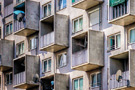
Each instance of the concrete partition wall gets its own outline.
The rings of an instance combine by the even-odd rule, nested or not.
[[[89,35],[88,40],[88,47],[89,51],[88,49],[89,57],[89,63],[91,63],[97,65],[103,66],[104,64],[103,60],[104,62],[104,37],[103,32],[91,30],[89,30],[88,37]]]
[[[131,49],[130,48],[129,55],[129,75],[130,85],[131,87],[135,87],[135,50]]]
[[[68,16],[59,14],[55,14],[54,21],[54,27],[55,31],[54,29],[55,35],[55,44],[66,46],[68,46],[69,41],[68,43],[68,40],[69,35],[68,31],[69,33],[68,28],[68,22],[69,24],[68,19],[69,19]]]
[[[69,76],[65,74],[57,74],[56,72],[54,79],[55,83],[54,88],[56,90],[69,90]]]
[[[14,54],[13,49],[13,41],[5,40],[0,40],[0,48],[1,62],[2,67],[3,66],[7,66],[12,67],[13,65],[13,61],[12,63],[13,57],[13,52]]]
[[[25,6],[26,10],[25,8],[26,23],[26,28],[30,29],[39,30],[39,21],[40,17],[39,19],[40,15],[40,11],[39,4],[40,6],[39,0],[26,0]]]
[[[33,78],[37,73],[39,75],[40,70],[39,69],[39,57],[38,56],[26,55],[25,61],[26,59],[25,63],[26,62],[25,66],[26,64],[26,70],[25,68],[26,72],[26,81],[29,85],[30,84],[33,82]]]

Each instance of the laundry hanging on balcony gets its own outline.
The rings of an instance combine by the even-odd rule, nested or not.
[[[123,3],[127,1],[128,0],[110,0],[110,6],[112,7]]]
[[[14,19],[19,21],[20,23],[22,21],[25,15],[25,12],[20,10],[17,10],[13,12],[14,14]]]

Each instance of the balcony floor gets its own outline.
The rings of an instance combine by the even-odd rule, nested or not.
[[[134,21],[135,23],[134,19],[135,21],[135,15],[125,14],[127,15],[124,15],[115,19],[109,21],[109,23],[117,25],[125,26],[133,23]]]
[[[53,23],[54,19],[54,15],[50,15],[50,16],[45,17],[40,20],[42,22]]]
[[[38,86],[38,84],[31,84],[23,83],[18,85],[12,86],[15,88],[26,89]]]
[[[28,36],[38,31],[39,30],[35,30],[24,28],[19,30],[15,32],[14,31],[14,35],[24,36]]]
[[[11,69],[13,67],[6,66],[2,66],[1,64],[0,69],[1,72]]]
[[[65,48],[67,47],[65,46],[54,44],[50,44],[52,45],[49,45],[40,49],[42,51],[55,52],[56,52]]]
[[[88,9],[94,6],[99,5],[97,4],[104,2],[101,0],[81,0],[77,2],[75,2],[72,6],[72,7],[86,10],[87,9]]]
[[[135,90],[135,88],[133,87],[128,87],[126,86],[124,87],[112,89],[110,90]]]
[[[87,64],[79,65],[71,68],[73,69],[83,71],[88,71],[102,67],[102,66],[92,64],[86,63]]]

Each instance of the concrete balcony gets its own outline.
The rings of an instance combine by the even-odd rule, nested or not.
[[[112,9],[114,8],[109,6],[109,10],[108,8],[109,12],[109,23],[117,25],[125,26],[131,24],[135,22],[134,20],[135,18],[135,7],[134,9],[135,5],[135,0],[127,0],[127,2],[125,4],[128,6],[123,6],[123,8],[117,8],[119,9],[115,11],[115,10]],[[115,14],[116,14],[117,12],[117,17],[112,16]],[[120,7],[122,7],[121,5]]]
[[[103,61],[104,57],[103,59],[104,52],[103,49],[104,51],[103,47],[104,49],[103,38],[103,32],[91,30],[87,30],[89,31],[83,31],[79,32],[72,36],[72,69],[84,71],[87,71],[102,67],[105,65],[103,65]]]
[[[11,69],[12,69],[13,65],[13,41],[5,40],[1,39],[3,40],[0,40],[0,71],[5,71]]]
[[[14,83],[13,87],[15,88],[26,89],[34,87],[39,85],[39,57],[37,56],[28,55],[24,55],[24,56],[14,59]],[[34,79],[36,78],[37,80]]]
[[[40,50],[42,51],[55,52],[63,49],[68,47],[68,16],[63,15],[59,15],[57,14],[53,16],[53,21],[49,22],[50,23],[43,21],[45,22],[41,22],[41,26],[40,39]]]
[[[19,16],[19,14],[15,15],[17,14],[14,13],[14,34],[17,35],[24,36],[28,36],[38,31],[39,31],[39,23],[38,25],[39,21],[39,2],[35,1],[28,0],[24,1],[26,0],[22,0],[22,3],[20,3],[14,6],[14,12],[17,11],[21,11],[24,12],[23,15]],[[16,3],[15,1],[14,3]],[[34,7],[31,7],[32,6]]]
[[[55,74],[49,77],[47,77],[45,78],[43,77],[41,78],[42,83],[41,83],[41,88],[42,88],[42,90],[52,90],[53,87],[53,90],[69,90],[69,76],[65,74],[58,74],[58,73],[55,73]],[[54,84],[53,83],[54,83]],[[53,85],[52,84],[53,84]]]
[[[76,8],[83,9],[85,10],[95,6],[103,2],[103,0],[73,0],[76,1],[72,3],[72,7]]]
[[[122,89],[127,90],[134,90],[135,88],[135,79],[134,75],[135,76],[134,72],[135,68],[135,59],[134,61],[135,55],[135,50],[131,49],[132,50],[128,50],[123,52],[116,55],[111,55],[110,58],[110,85],[109,83],[110,87],[110,90],[124,90]],[[121,80],[118,81],[116,78],[117,76],[116,74],[119,69],[121,72],[122,72],[120,76],[122,77]]]

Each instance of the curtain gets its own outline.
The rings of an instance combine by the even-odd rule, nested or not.
[[[118,49],[121,45],[121,44],[120,34],[116,36],[116,39],[117,47]]]
[[[67,62],[67,55],[65,54],[63,54],[63,66],[65,66]]]
[[[135,41],[135,30],[130,30],[130,43],[134,43]]]
[[[95,25],[99,23],[99,10],[96,11],[90,14],[90,26],[91,26]]]
[[[78,79],[76,80],[74,80],[74,90],[78,90]]]
[[[83,78],[80,78],[79,81],[79,87],[80,89],[78,90],[83,90]]]
[[[111,36],[110,39],[110,50],[114,49],[115,41],[114,40],[114,36]]]
[[[62,9],[66,7],[66,0],[59,0],[59,9]]]
[[[61,67],[63,63],[63,59],[62,55],[60,55],[59,60],[59,66]]]
[[[72,0],[72,3],[76,2],[74,1],[76,0]]]
[[[92,87],[95,87],[96,85],[96,75],[92,75]]]
[[[74,23],[74,32],[77,32],[78,30],[78,20],[75,20]]]
[[[101,84],[101,73],[97,74],[97,86],[100,86]]]
[[[47,72],[47,61],[44,61],[44,72]]]
[[[79,20],[79,31],[83,29],[83,19],[81,17]]]
[[[51,58],[48,62],[48,70],[51,71]]]

